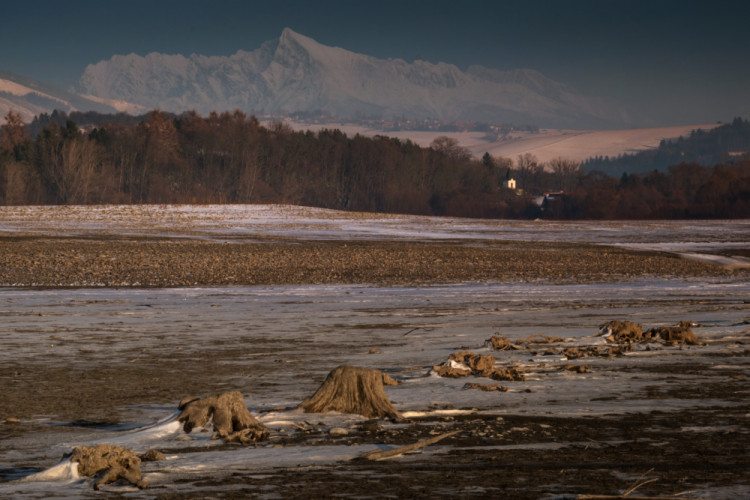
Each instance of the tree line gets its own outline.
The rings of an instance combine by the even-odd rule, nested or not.
[[[239,111],[200,116],[194,112],[175,115],[154,111],[142,116],[56,113],[35,118],[30,127],[15,113],[9,112],[0,128],[0,205],[59,204],[162,204],[286,203],[342,210],[490,218],[641,218],[750,217],[750,161],[706,167],[695,164],[678,164],[666,171],[610,177],[600,172],[585,172],[577,162],[559,158],[544,164],[528,153],[513,160],[485,154],[481,159],[473,158],[453,137],[438,137],[429,148],[421,147],[410,141],[386,137],[348,136],[339,130],[295,131],[280,122],[263,127],[256,118]],[[520,189],[507,189],[503,182],[512,175]],[[563,192],[545,199],[544,192]]]
[[[711,166],[734,161],[738,157],[747,156],[750,149],[750,122],[737,117],[730,123],[724,124],[708,130],[699,129],[693,130],[688,137],[681,136],[676,139],[661,139],[659,147],[631,154],[624,154],[613,158],[599,156],[583,161],[582,168],[587,171],[597,170],[613,176],[620,176],[622,172],[635,173],[646,173],[656,170],[665,170],[670,166],[685,162]]]

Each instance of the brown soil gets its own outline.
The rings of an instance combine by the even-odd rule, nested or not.
[[[265,243],[223,243],[181,240],[137,239],[88,239],[33,237],[0,237],[0,286],[65,287],[97,286],[120,287],[158,287],[275,284],[363,283],[394,284],[492,280],[513,281],[548,280],[558,282],[581,282],[614,281],[645,276],[713,276],[750,275],[750,269],[727,269],[701,262],[681,259],[668,254],[640,252],[590,245],[526,242],[456,242],[314,241],[284,240]]]

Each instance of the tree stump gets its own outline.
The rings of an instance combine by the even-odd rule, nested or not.
[[[177,420],[183,424],[183,429],[186,433],[190,433],[194,427],[204,427],[210,420],[218,437],[226,438],[242,431],[244,438],[241,442],[254,442],[266,439],[269,434],[269,430],[248,411],[242,394],[236,391],[232,391],[216,396],[200,399],[193,399],[179,407],[182,411]]]
[[[299,406],[305,413],[319,413],[334,412],[358,414],[370,418],[388,417],[393,418],[401,418],[400,414],[392,405],[384,391],[384,382],[392,385],[394,381],[387,375],[378,370],[351,366],[340,366],[330,372],[326,379],[313,396],[303,401]]]
[[[94,489],[98,490],[100,486],[115,482],[119,479],[123,479],[142,489],[148,486],[143,480],[140,466],[141,460],[133,451],[116,445],[100,444],[92,447],[86,446],[78,446],[73,450],[71,460],[78,463],[78,473],[83,476],[93,477],[103,472],[103,476],[94,483]]]

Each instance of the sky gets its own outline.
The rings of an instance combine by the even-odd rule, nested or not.
[[[285,26],[325,44],[376,57],[451,63],[463,70],[474,64],[502,70],[530,68],[589,95],[616,99],[638,114],[650,117],[647,122],[659,126],[713,123],[738,117],[750,118],[750,38],[747,33],[750,16],[750,2],[719,0],[489,0],[371,1],[305,0],[106,0],[38,0],[31,2],[0,0],[0,69],[70,90],[88,65],[120,54],[160,52],[174,54],[230,55],[240,50],[252,51],[266,41],[278,38]]]

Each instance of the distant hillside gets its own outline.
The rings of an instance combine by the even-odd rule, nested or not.
[[[450,64],[434,64],[418,60],[412,63],[397,59],[380,59],[321,44],[286,28],[279,38],[265,43],[253,52],[240,51],[229,57],[193,55],[189,56],[152,53],[144,57],[135,54],[119,55],[87,67],[79,82],[79,92],[93,97],[177,113],[193,109],[201,114],[239,109],[248,113],[289,115],[294,113],[323,111],[342,119],[370,117],[387,118],[437,119],[444,122],[467,121],[494,123],[527,123],[550,128],[578,128],[595,129],[627,126],[633,121],[625,108],[615,103],[582,94],[535,71],[524,69],[505,72],[476,66],[465,72]]]
[[[665,171],[668,167],[682,163],[695,163],[705,166],[711,166],[723,163],[729,163],[743,157],[750,157],[750,122],[737,117],[731,124],[725,124],[709,130],[695,130],[687,137],[682,136],[673,140],[662,140],[657,148],[633,154],[624,154],[613,158],[607,157],[596,157],[583,162],[582,167],[585,171],[600,171],[617,178],[624,173],[630,174],[657,171]]]
[[[39,114],[52,112],[57,109],[65,112],[78,111],[94,111],[102,113],[112,113],[116,111],[114,107],[103,102],[99,102],[45,84],[25,77],[6,72],[0,70],[0,112],[4,117],[10,109],[19,114],[28,122]]]

